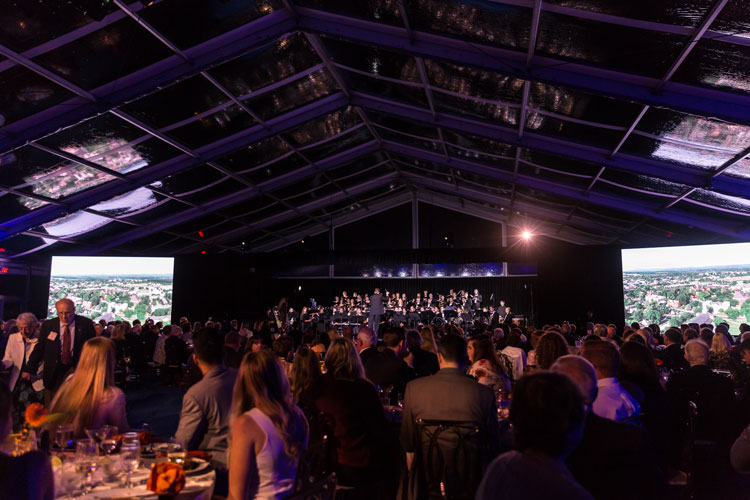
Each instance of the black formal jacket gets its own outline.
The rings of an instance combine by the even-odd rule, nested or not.
[[[661,360],[668,369],[672,371],[677,371],[687,369],[689,365],[684,356],[684,352],[679,344],[671,344],[664,349],[655,352],[655,357]]]
[[[374,294],[370,296],[370,315],[379,315],[384,314],[383,302],[382,301],[383,298],[381,294]],[[372,325],[369,326],[372,327]]]
[[[393,350],[387,348],[376,356],[370,358],[365,366],[366,377],[376,385],[383,389],[392,384],[394,390],[390,393],[392,405],[398,401],[398,394],[404,395],[406,384],[415,377],[414,369],[410,367],[403,360],[399,358]]]
[[[54,391],[61,385],[68,373],[70,368],[75,368],[78,362],[83,345],[86,341],[95,336],[94,326],[92,320],[75,314],[74,323],[74,337],[73,354],[70,367],[64,367],[61,362],[61,349],[62,335],[59,318],[50,319],[43,323],[40,330],[39,340],[29,358],[25,371],[31,374],[37,373],[40,362],[44,363],[43,381],[45,388]],[[48,340],[52,331],[56,333],[53,340]]]

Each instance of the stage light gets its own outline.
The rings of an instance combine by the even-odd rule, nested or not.
[[[4,248],[0,248],[0,253],[5,253],[6,251]]]
[[[201,254],[206,254],[207,253],[204,249],[203,251],[202,249]]]
[[[531,239],[533,235],[530,231],[526,230],[524,230],[521,235],[523,239],[527,241]]]
[[[298,291],[301,291],[302,290],[302,286],[298,286]]]
[[[7,267],[4,267],[0,268],[0,273],[4,273],[2,274],[8,273],[8,269]]]
[[[198,233],[199,237],[203,238],[204,237],[204,233],[202,231],[198,231]]]

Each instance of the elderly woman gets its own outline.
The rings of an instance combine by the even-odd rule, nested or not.
[[[12,393],[13,408],[12,413],[14,429],[18,429],[23,422],[24,409],[30,404],[36,402],[43,402],[43,385],[41,374],[44,366],[40,366],[37,374],[29,380],[23,380],[19,375],[27,362],[38,340],[38,320],[30,311],[20,314],[16,321],[18,332],[10,334],[2,363],[3,369],[10,370],[9,388]]]

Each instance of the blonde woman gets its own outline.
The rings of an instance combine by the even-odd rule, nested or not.
[[[712,341],[709,353],[709,358],[708,365],[711,369],[728,370],[732,369],[732,362],[730,356],[730,349],[731,347],[725,335],[721,333],[717,333],[712,336]]]
[[[437,355],[437,343],[435,339],[434,331],[431,327],[425,326],[420,330],[420,334],[423,340],[422,349],[426,351]]]
[[[281,498],[292,492],[299,457],[308,440],[308,427],[303,413],[294,403],[283,367],[275,355],[270,351],[249,352],[243,360],[234,389],[233,400],[231,442],[229,457],[229,500],[268,499]]]
[[[110,339],[102,337],[93,337],[84,344],[76,371],[65,380],[52,401],[50,412],[64,414],[63,421],[57,423],[73,423],[76,437],[85,437],[85,429],[96,428],[106,424],[116,426],[121,432],[129,428],[126,417],[126,404],[124,392],[114,385],[115,346]]]

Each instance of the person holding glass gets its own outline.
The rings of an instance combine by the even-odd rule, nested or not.
[[[104,337],[93,337],[84,344],[76,371],[65,380],[52,401],[50,412],[63,414],[62,420],[57,424],[73,424],[75,437],[86,437],[86,429],[98,429],[105,425],[114,425],[122,432],[129,429],[126,417],[126,407],[125,396],[122,390],[114,385],[115,348],[111,340]]]
[[[42,451],[31,451],[17,457],[12,457],[0,451],[0,490],[3,500],[50,500],[54,498],[54,478],[49,461]],[[7,386],[0,384],[0,443],[5,442],[11,432],[11,406],[12,396]]]

